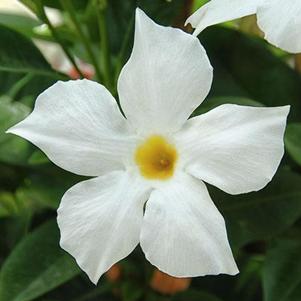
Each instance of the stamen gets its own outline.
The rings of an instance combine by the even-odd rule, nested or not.
[[[169,178],[173,175],[175,166],[177,159],[177,152],[175,148],[172,144],[168,143],[164,137],[157,135],[153,135],[144,141],[141,145],[137,147],[135,154],[135,161],[140,169],[140,173],[147,179],[156,179],[165,180]]]

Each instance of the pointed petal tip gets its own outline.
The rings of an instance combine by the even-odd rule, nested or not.
[[[59,242],[59,246],[73,258],[80,269],[85,273],[92,283],[96,286],[102,274],[98,276],[97,275],[93,275],[90,273],[88,271],[85,267],[83,263],[70,252],[70,249],[68,245],[65,240],[64,241],[61,235]],[[58,226],[60,228],[59,218],[57,216],[57,220]],[[104,271],[103,275],[105,273]]]
[[[135,19],[136,27],[135,25],[136,29],[142,22],[142,24],[146,22],[150,22],[149,21],[153,22],[153,21],[143,10],[138,7],[137,6],[135,13]]]
[[[232,265],[234,265],[230,268],[228,268],[228,269],[224,274],[230,275],[231,276],[235,276],[239,274],[240,272],[235,261],[234,261]]]
[[[191,26],[191,17],[192,16],[188,17],[184,24],[184,26],[187,26],[189,23]]]
[[[148,17],[144,11],[138,7],[137,7],[135,12],[135,16],[136,20],[142,18],[147,18],[145,17],[149,18]]]
[[[97,277],[95,278],[91,277],[87,274],[88,277],[92,283],[96,286],[97,286],[98,282],[100,278],[101,277]]]
[[[291,105],[286,105],[283,107],[287,115],[290,113]]]
[[[6,134],[13,134],[13,132],[12,128],[10,128],[6,130],[5,133]]]
[[[290,112],[291,106],[292,105],[285,105],[283,106],[274,107],[274,108],[275,109],[278,110],[279,114],[283,116],[286,120]],[[271,108],[269,109],[272,109],[273,109],[273,107]],[[268,110],[269,108],[267,106]]]
[[[162,267],[155,263],[154,262],[149,254],[144,250],[143,250],[145,257],[149,263],[155,267],[162,272],[173,277],[180,278],[187,278],[202,277],[209,276],[226,275],[235,276],[239,274],[240,272],[234,260],[231,264],[231,267],[221,268],[220,267],[219,271],[214,271],[210,272],[209,270],[204,273],[189,273],[191,272],[183,273],[174,273]]]
[[[143,10],[138,7],[137,7],[135,12],[136,14],[136,16],[140,14],[143,14],[144,13]]]
[[[20,124],[18,123],[14,125],[9,128],[5,131],[5,134],[11,134],[18,135],[17,126],[18,125]]]

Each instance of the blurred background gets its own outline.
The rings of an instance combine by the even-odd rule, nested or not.
[[[134,301],[138,300],[157,301],[177,300],[196,301],[301,301],[301,76],[301,55],[290,55],[275,48],[265,42],[253,16],[206,29],[199,37],[206,50],[214,68],[213,86],[207,100],[193,114],[197,115],[226,102],[254,106],[278,106],[288,104],[292,106],[285,138],[286,153],[275,177],[267,187],[259,192],[235,196],[228,195],[213,187],[209,187],[212,198],[225,218],[230,242],[241,273],[235,277],[225,275],[200,277],[192,279],[177,279],[159,272],[147,262],[139,247],[130,256],[114,266],[100,280],[98,286],[94,286],[77,266],[71,256],[60,249],[58,228],[56,222],[56,210],[64,192],[83,178],[64,171],[50,162],[43,153],[26,141],[13,135],[6,135],[5,131],[30,113],[37,95],[58,80],[65,80],[85,77],[101,82],[117,97],[116,80],[131,51],[133,38],[135,8],[139,6],[158,23],[183,28],[186,18],[206,1],[182,0],[21,0],[0,0],[0,267],[0,301],[106,301],[115,300]]]

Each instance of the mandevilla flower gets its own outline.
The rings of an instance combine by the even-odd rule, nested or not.
[[[77,184],[65,193],[58,210],[58,223],[61,233],[60,245],[73,256],[94,283],[114,264],[132,252],[139,242],[147,259],[161,270],[175,277],[185,277],[224,273],[235,275],[238,271],[228,242],[224,219],[213,203],[203,181],[210,183],[231,194],[244,193],[261,189],[269,182],[275,173],[284,152],[283,138],[289,106],[272,108],[259,108],[227,104],[219,106],[208,113],[187,120],[195,108],[199,106],[208,93],[212,80],[212,68],[205,52],[197,38],[178,29],[163,27],[156,24],[137,8],[134,47],[130,58],[120,74],[118,85],[121,106],[126,118],[120,112],[116,102],[104,86],[88,80],[80,80],[56,83],[38,97],[34,110],[26,119],[8,130],[30,141],[42,149],[55,164],[76,174],[96,177]]]
[[[203,6],[187,19],[186,23],[190,23],[196,29],[194,35],[198,35],[203,30],[209,26],[223,22],[232,20],[249,15],[256,14],[258,25],[265,35],[265,38],[272,44],[289,52],[294,53],[301,52],[301,0],[216,0],[212,0]]]

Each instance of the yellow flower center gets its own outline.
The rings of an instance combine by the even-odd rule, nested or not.
[[[141,175],[148,179],[156,179],[165,180],[169,178],[173,175],[178,155],[176,149],[172,144],[168,143],[164,137],[158,135],[154,135],[146,139],[142,144],[137,147],[135,154],[135,161],[138,166],[140,170]]]

